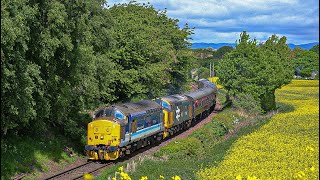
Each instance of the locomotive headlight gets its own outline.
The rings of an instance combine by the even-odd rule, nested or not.
[[[103,140],[104,138],[103,134],[102,136],[101,134],[100,139]]]

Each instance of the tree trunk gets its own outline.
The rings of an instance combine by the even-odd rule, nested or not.
[[[276,109],[275,94],[275,90],[271,90],[273,91],[267,91],[263,94],[260,96],[261,102],[261,108],[266,112]]]

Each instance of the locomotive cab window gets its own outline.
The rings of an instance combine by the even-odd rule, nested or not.
[[[103,116],[104,110],[103,109],[101,110],[96,113],[95,114],[94,119],[96,119]]]
[[[112,109],[105,109],[104,114],[104,116],[112,116]]]
[[[115,117],[121,120],[124,120],[125,118],[124,114],[117,110],[115,112]]]
[[[165,109],[166,108],[170,110],[171,109],[169,104],[167,102],[163,101],[162,100],[162,105]]]

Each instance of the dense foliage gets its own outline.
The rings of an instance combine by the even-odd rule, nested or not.
[[[315,76],[319,74],[319,45],[317,45],[315,46],[309,50],[304,50],[300,48],[296,48],[292,50],[291,55],[293,65],[295,70],[295,74],[296,76],[300,76],[304,78],[309,78],[314,79],[317,77]]]
[[[315,52],[319,55],[319,44],[314,46],[309,50]]]
[[[117,68],[119,73],[116,78],[116,95],[121,100],[138,96],[146,98],[150,98],[168,93],[172,94],[184,90],[181,89],[186,82],[189,74],[190,67],[192,63],[192,55],[187,48],[188,44],[188,36],[192,33],[188,26],[180,30],[177,23],[179,20],[168,18],[165,11],[158,12],[150,5],[140,6],[134,3],[116,5],[109,9],[115,24],[111,35],[115,38],[115,46],[111,51],[111,59],[117,64]]]
[[[188,36],[193,32],[187,26],[181,30],[178,26],[178,21],[167,16],[165,11],[161,12],[157,11],[150,5],[142,5],[134,3],[118,5],[107,9],[104,0],[72,1],[60,1],[18,0],[14,1],[4,0],[1,4],[1,117],[1,134],[5,136],[9,132],[18,134],[35,135],[51,130],[59,131],[73,138],[79,138],[85,134],[85,127],[90,118],[86,112],[95,108],[99,105],[123,101],[129,101],[133,98],[154,97],[168,92],[165,91],[183,91],[188,79],[188,74],[193,56],[189,50]]]
[[[197,62],[194,67],[197,68],[194,70],[197,70],[196,73],[199,79],[202,78],[206,78],[210,76],[210,63],[211,65],[212,71],[211,76],[216,76],[214,68],[225,55],[233,50],[233,47],[229,46],[224,46],[216,50],[214,50],[210,48],[204,49],[194,49],[192,50],[194,54],[198,57],[197,60]]]
[[[242,94],[246,94],[252,96],[255,100],[260,102],[259,106],[265,111],[273,110],[276,106],[274,93],[276,89],[290,82],[293,76],[293,71],[289,59],[289,54],[290,50],[287,45],[285,36],[279,39],[275,34],[271,37],[262,45],[258,47],[256,40],[250,40],[249,36],[246,32],[242,32],[235,49],[229,53],[221,60],[217,66],[217,75],[222,86],[228,91],[231,96],[236,97]]]

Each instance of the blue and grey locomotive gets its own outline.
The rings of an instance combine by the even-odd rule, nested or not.
[[[88,156],[90,160],[115,160],[140,148],[161,140],[178,132],[189,128],[193,122],[197,121],[203,117],[208,115],[214,108],[216,104],[216,97],[217,89],[215,84],[205,79],[199,80],[199,90],[185,94],[181,94],[171,95],[150,100],[143,100],[136,103],[128,103],[101,108],[94,114],[94,120],[88,124],[87,144],[85,148]]]

